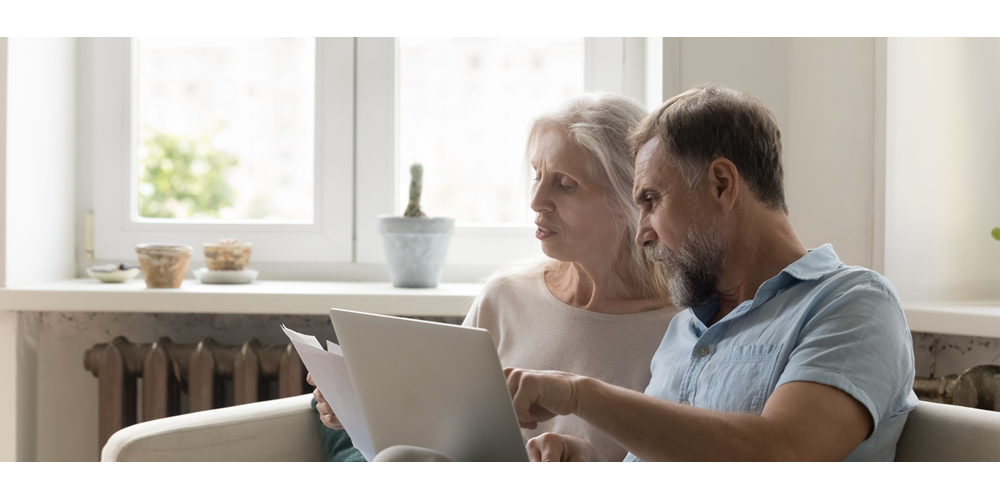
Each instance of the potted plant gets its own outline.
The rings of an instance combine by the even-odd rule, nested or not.
[[[435,288],[440,280],[454,224],[454,219],[441,217],[429,218],[421,211],[420,203],[423,169],[422,165],[415,164],[410,167],[411,179],[409,190],[409,202],[402,217],[383,215],[378,218],[378,229],[381,234],[391,280],[395,287],[410,288]]]

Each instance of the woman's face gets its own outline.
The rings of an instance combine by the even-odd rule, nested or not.
[[[530,207],[536,214],[535,222],[538,227],[536,234],[546,255],[559,261],[608,266],[615,255],[615,251],[623,245],[613,226],[613,219],[604,189],[588,172],[586,164],[588,157],[585,150],[566,137],[562,131],[556,128],[550,128],[541,132],[535,153],[531,161],[534,174]]]

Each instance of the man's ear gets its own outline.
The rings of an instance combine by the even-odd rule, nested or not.
[[[710,195],[714,201],[718,203],[720,209],[723,213],[727,213],[732,210],[740,193],[739,174],[734,164],[726,158],[718,158],[713,160],[709,167],[706,182],[710,190]]]

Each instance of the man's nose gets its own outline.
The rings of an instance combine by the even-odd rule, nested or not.
[[[656,234],[648,223],[647,219],[645,217],[640,220],[638,229],[634,241],[637,246],[644,247],[649,245],[656,241]]]

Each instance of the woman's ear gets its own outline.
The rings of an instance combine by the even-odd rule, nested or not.
[[[706,183],[710,191],[710,195],[715,202],[719,204],[719,208],[723,213],[727,213],[732,210],[740,193],[739,174],[734,164],[726,158],[716,158],[710,165],[708,169]]]

